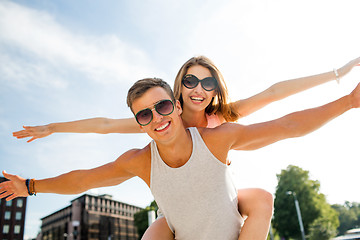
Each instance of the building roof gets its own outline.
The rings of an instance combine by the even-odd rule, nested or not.
[[[128,206],[132,206],[137,208],[144,209],[141,207],[139,207],[135,205],[125,203],[112,199],[112,195],[108,194],[96,195],[86,194],[84,194],[72,200],[71,201],[71,202],[72,203],[77,200],[86,197],[84,196],[88,196],[93,197],[106,199],[111,200],[115,202],[119,202],[120,203]],[[71,207],[71,204],[69,205],[67,206],[46,216],[40,219],[43,220],[53,215],[55,215],[66,209]]]
[[[335,238],[332,239],[335,240],[349,240],[360,239],[360,228],[355,228],[357,229],[351,229],[347,231],[346,231],[345,235],[339,236]]]

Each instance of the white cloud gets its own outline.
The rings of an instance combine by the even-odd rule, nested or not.
[[[56,87],[67,87],[67,72],[75,72],[81,75],[85,78],[91,79],[104,84],[112,83],[117,81],[132,80],[155,73],[151,70],[151,63],[148,59],[147,55],[140,49],[128,43],[124,42],[115,35],[99,36],[95,36],[80,34],[72,32],[64,27],[53,18],[49,13],[38,10],[27,8],[8,1],[2,1],[0,4],[0,43],[1,61],[8,63],[0,68],[3,79],[21,86],[26,82],[31,82],[46,86],[51,81],[51,86]]]
[[[2,77],[0,81],[5,81],[12,88],[22,90],[30,85],[33,85],[42,87],[61,88],[65,88],[68,86],[68,82],[57,74],[53,73],[57,71],[55,67],[43,61],[37,61],[34,59],[30,61],[28,59],[14,55],[12,55],[5,51],[1,51],[1,46],[0,48],[0,62],[5,63],[0,65],[0,72]]]

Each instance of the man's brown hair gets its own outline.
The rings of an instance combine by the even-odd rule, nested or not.
[[[135,100],[139,98],[149,90],[155,87],[160,87],[164,89],[168,94],[171,98],[171,99],[175,104],[175,98],[172,90],[168,83],[167,83],[163,80],[159,78],[146,78],[144,79],[138,80],[138,81],[134,83],[132,87],[129,89],[127,97],[127,104],[130,108],[132,111],[132,104]]]

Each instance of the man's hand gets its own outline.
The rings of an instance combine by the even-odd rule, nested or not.
[[[360,82],[357,86],[350,94],[351,103],[353,108],[359,108],[360,106]]]
[[[1,183],[0,184],[0,198],[6,198],[7,202],[17,197],[25,197],[29,196],[25,182],[26,182],[26,180],[20,176],[9,174],[4,171],[2,172],[4,177],[10,181],[5,181]]]

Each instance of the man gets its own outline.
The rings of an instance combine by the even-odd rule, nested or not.
[[[52,178],[37,180],[26,180],[20,177],[3,172],[4,176],[11,181],[0,183],[0,198],[13,199],[20,196],[27,196],[35,192],[66,194],[77,194],[92,188],[117,185],[135,176],[140,177],[150,188],[176,239],[238,239],[242,219],[237,210],[236,189],[230,179],[226,163],[227,155],[230,150],[250,150],[257,149],[283,139],[302,136],[318,128],[330,120],[353,108],[358,108],[360,104],[360,83],[352,93],[333,102],[317,108],[296,112],[272,121],[246,126],[233,123],[226,123],[214,129],[198,128],[184,129],[180,116],[182,111],[179,102],[175,100],[169,85],[159,79],[144,79],[135,83],[129,91],[127,102],[141,128],[154,140],[142,149],[133,149],[123,154],[115,161],[93,169],[85,170],[77,170]]]

